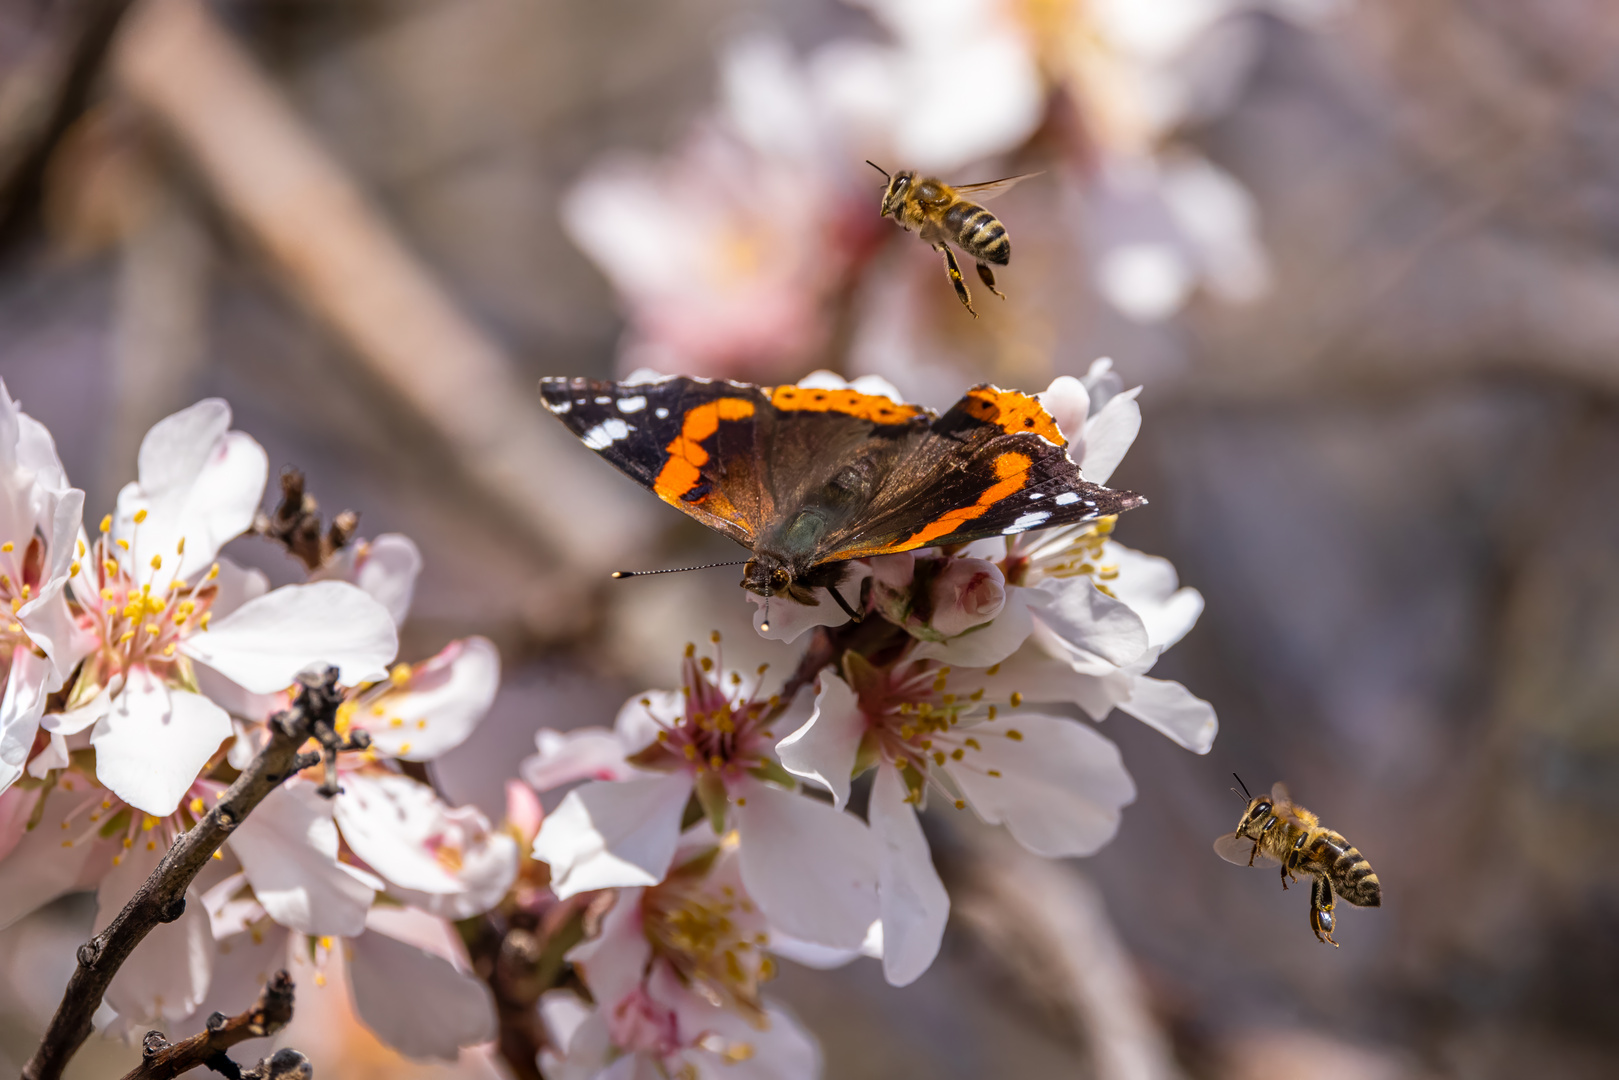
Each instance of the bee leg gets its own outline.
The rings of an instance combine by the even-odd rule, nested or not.
[[[1257,841],[1255,841],[1251,852],[1248,866],[1252,867],[1259,851],[1259,845]]]
[[[953,252],[947,244],[941,243],[936,247],[944,253],[947,266],[947,271],[960,301],[967,310],[977,318],[977,313],[972,307],[968,290],[966,286],[957,261]]]
[[[1289,888],[1288,878],[1289,878],[1289,866],[1284,862],[1280,867],[1280,877],[1283,888],[1286,892]]]
[[[1335,903],[1330,885],[1324,879],[1316,878],[1312,884],[1311,911],[1310,918],[1311,926],[1319,940],[1338,948],[1338,944],[1332,937],[1335,921],[1333,914]]]
[[[976,265],[979,277],[989,290],[1002,299],[1006,299],[1005,294],[996,289],[994,276],[990,266],[980,260]]]

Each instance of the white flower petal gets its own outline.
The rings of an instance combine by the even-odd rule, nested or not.
[[[819,1045],[815,1038],[790,1015],[778,1006],[768,1005],[766,1009],[768,1025],[764,1030],[751,1033],[746,1040],[754,1052],[748,1060],[733,1065],[728,1062],[715,1072],[721,1080],[817,1080],[822,1075],[823,1063]]]
[[[1142,388],[1138,387],[1130,391],[1113,396],[1086,422],[1084,456],[1078,463],[1084,479],[1093,483],[1106,484],[1137,436],[1141,425],[1141,413],[1136,398]]]
[[[123,674],[114,674],[93,698],[78,708],[61,713],[46,714],[41,720],[41,726],[49,731],[66,736],[77,734],[93,725],[111,711],[114,702],[123,689],[125,680]]]
[[[934,659],[956,668],[979,668],[993,666],[1014,653],[1030,635],[1034,626],[1034,616],[1031,608],[1044,605],[1048,599],[1043,592],[1022,587],[1007,585],[1004,605],[996,618],[944,642],[919,642],[911,655],[918,659]]]
[[[897,769],[881,765],[874,782],[869,813],[871,831],[882,846],[879,891],[883,932],[883,969],[888,982],[895,986],[907,986],[927,970],[938,953],[949,914],[949,897],[933,865],[929,846]]]
[[[878,848],[868,829],[856,818],[810,798],[749,779],[734,788],[736,824],[740,835],[739,858],[743,882],[770,922],[788,934],[812,943],[845,948],[858,947],[877,913]]]
[[[602,918],[599,934],[574,947],[566,957],[580,971],[596,1002],[614,1003],[633,991],[644,977],[651,955],[651,946],[646,934],[642,905],[643,889],[621,889],[616,895],[612,906]]]
[[[397,652],[397,631],[385,608],[356,587],[338,581],[286,586],[249,602],[205,631],[194,633],[183,642],[180,650],[254,693],[268,693],[288,687],[300,672],[317,664],[338,666],[342,683],[351,685],[380,677]]]
[[[59,785],[48,794],[38,827],[26,831],[25,824],[37,804],[38,792],[15,787],[0,795],[0,821],[7,823],[0,838],[0,898],[0,931],[53,899],[93,882],[110,864],[111,846],[94,842],[94,838],[83,839],[69,847],[62,846],[64,837],[77,837],[60,829],[59,823],[81,807],[89,794],[81,785],[70,791]]]
[[[1143,553],[1110,540],[1105,545],[1103,561],[1118,566],[1118,577],[1108,585],[1116,598],[1130,606],[1142,618],[1151,645],[1167,648],[1180,640],[1195,624],[1204,607],[1203,597],[1196,589],[1179,587],[1175,568],[1168,559]]]
[[[592,889],[651,885],[663,880],[679,840],[681,818],[692,789],[691,775],[681,772],[653,778],[589,783],[572,791],[544,821],[533,848],[533,857],[550,864],[553,890],[560,899]]]
[[[416,544],[407,536],[391,533],[382,535],[361,545],[354,558],[350,580],[385,606],[396,623],[402,625],[406,618],[413,598],[415,583],[423,564],[422,556]]]
[[[828,672],[821,676],[814,713],[808,722],[778,743],[777,752],[783,766],[792,774],[816,781],[833,794],[835,808],[841,810],[847,802],[852,776],[860,743],[868,726],[856,695],[846,682]]]
[[[1113,665],[1124,665],[1136,660],[1148,647],[1148,634],[1142,619],[1126,604],[1101,592],[1087,576],[1073,579],[1049,579],[1041,583],[1040,590],[1048,598],[1045,604],[1037,609],[1035,617],[1075,648],[1098,657]]]
[[[144,437],[138,456],[138,481],[125,486],[118,496],[115,535],[131,541],[131,565],[144,568],[155,554],[167,561],[175,559],[178,540],[186,539],[186,551],[178,560],[178,576],[187,577],[207,568],[225,543],[249,528],[262,497],[269,472],[265,450],[246,434],[229,431],[231,416],[227,403],[209,398],[158,422]],[[148,510],[148,519],[136,529],[132,517],[141,509]]]
[[[270,581],[262,571],[244,567],[227,558],[222,557],[217,560],[219,571],[214,583],[218,591],[210,609],[214,620],[221,620],[248,602],[264,595],[270,591]]]
[[[219,706],[201,695],[172,688],[142,665],[128,670],[125,684],[108,713],[95,723],[89,740],[96,751],[97,779],[131,806],[159,818],[173,813],[207,761],[232,733],[229,716]]]
[[[946,766],[968,803],[988,823],[1005,825],[1017,841],[1035,854],[1054,857],[1092,854],[1109,841],[1117,830],[1121,808],[1135,799],[1135,786],[1123,766],[1117,746],[1081,722],[1031,714],[1021,714],[1002,722],[977,727],[973,733],[983,747],[959,765]]]
[[[357,1016],[383,1041],[409,1058],[454,1061],[462,1048],[489,1041],[496,1034],[496,1019],[490,992],[481,981],[430,952],[373,930],[348,941],[349,981]]]
[[[744,595],[758,607],[753,617],[753,625],[763,638],[789,643],[818,626],[841,626],[850,619],[825,588],[818,587],[810,590],[819,603],[806,606],[781,595],[772,595],[769,599],[769,630],[763,629],[766,598],[750,591]],[[849,575],[836,587],[852,608],[857,606],[865,579],[871,575],[871,569],[865,564],[857,561],[846,564],[850,567]]]
[[[1194,696],[1181,683],[1139,675],[1134,677],[1130,697],[1118,703],[1118,708],[1151,726],[1182,746],[1200,754],[1209,752],[1218,730],[1218,721],[1212,705]]]
[[[0,793],[4,791],[21,776],[34,743],[47,697],[46,683],[53,671],[48,658],[38,656],[25,644],[13,648],[0,705]]]
[[[413,667],[408,685],[379,702],[386,710],[385,718],[363,718],[374,746],[382,753],[412,761],[428,761],[463,742],[484,718],[499,689],[501,657],[492,642],[480,636],[453,641],[431,659]]]
[[[51,660],[53,669],[49,690],[59,689],[78,664],[98,643],[94,632],[78,623],[67,604],[68,578],[58,578],[45,584],[36,598],[25,605],[15,615],[32,641],[42,649]]]
[[[272,923],[264,923],[216,938],[212,975],[207,995],[193,1014],[202,1020],[216,1010],[232,1016],[256,999],[275,971],[292,969],[290,951],[292,932]],[[254,1050],[264,1044],[262,1040],[252,1039],[240,1045],[236,1056],[250,1060],[268,1053],[268,1049]]]
[[[362,861],[391,884],[426,893],[452,893],[460,890],[459,880],[434,858],[423,842],[435,832],[444,806],[429,787],[403,775],[349,773],[342,778],[343,791],[332,802],[333,815],[344,839]]]
[[[537,753],[523,760],[519,767],[520,776],[536,790],[543,792],[581,780],[626,780],[642,774],[627,763],[621,739],[612,731],[597,726],[564,732],[543,728],[536,732]]]
[[[320,795],[314,783],[294,778],[272,792],[234,831],[229,843],[266,912],[279,924],[312,935],[352,936],[363,932],[366,912],[383,882],[338,861],[338,834],[330,801]]]
[[[1045,391],[1036,396],[1071,445],[1070,457],[1077,451],[1082,454],[1085,438],[1086,422],[1090,406],[1089,392],[1081,381],[1071,376],[1064,375],[1056,378]]]
[[[159,925],[150,932],[120,968],[106,992],[106,1001],[127,1023],[154,1024],[186,1018],[196,1009],[208,991],[215,950],[208,914],[197,889],[186,890],[184,910],[176,921]],[[154,841],[158,833],[148,833],[103,877],[97,894],[98,910],[93,933],[103,931],[150,875],[167,851],[162,843]]]

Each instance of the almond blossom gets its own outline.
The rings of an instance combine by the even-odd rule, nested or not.
[[[19,409],[0,380],[0,599],[9,609],[0,625],[0,668],[4,689],[0,702],[0,792],[6,791],[21,775],[33,748],[48,694],[62,687],[87,645],[72,619],[66,589],[69,577],[80,568],[73,560],[83,501],[83,492],[70,487],[48,430]]]
[[[785,708],[779,699],[761,697],[764,670],[749,679],[689,646],[683,661],[681,691],[655,691],[631,700],[620,711],[614,732],[575,732],[565,741],[543,740],[544,755],[524,762],[523,775],[542,789],[608,771],[611,778],[591,781],[573,790],[545,820],[534,845],[534,857],[551,865],[553,891],[562,899],[587,890],[653,885],[663,879],[675,857],[688,804],[694,800],[717,834],[734,828],[740,839],[739,867],[747,888],[776,926],[797,938],[830,947],[858,948],[877,916],[875,847],[860,820],[790,790],[794,782],[775,759],[776,726]],[[616,738],[622,762],[607,762],[604,739]]]
[[[761,997],[760,988],[774,975],[775,961],[766,953],[772,942],[771,927],[747,890],[736,836],[717,840],[701,826],[686,835],[666,880],[650,887],[618,889],[596,936],[567,955],[595,1001],[589,1009],[565,991],[546,996],[541,1006],[560,1052],[545,1054],[546,1075],[561,1080],[654,1076],[680,1077],[684,1080],[750,1079],[809,1080],[820,1075],[820,1054],[814,1042],[787,1014]]]

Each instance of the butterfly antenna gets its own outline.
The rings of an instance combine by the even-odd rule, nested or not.
[[[1241,795],[1246,801],[1251,801],[1252,797],[1245,785],[1237,774],[1233,773],[1234,777],[1242,788]],[[1235,792],[1237,789],[1231,789]]]
[[[866,163],[881,173],[887,178],[891,178],[888,172],[868,159],[866,159]]]
[[[767,632],[770,630],[769,613],[771,594],[771,590],[769,582],[767,582],[765,588],[764,616],[761,622],[760,627],[761,632]]]
[[[678,573],[718,567],[744,565],[746,560],[699,565],[699,566],[642,571],[619,570],[611,572],[611,578],[616,579],[672,573]]]

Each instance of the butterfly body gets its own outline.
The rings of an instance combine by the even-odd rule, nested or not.
[[[540,386],[544,402],[583,442],[665,501],[751,550],[742,584],[750,590],[816,604],[815,588],[836,586],[848,560],[1065,524],[1120,512],[1145,502],[1140,496],[1083,482],[1055,423],[1035,398],[985,385],[976,387],[944,415],[854,389],[793,386],[764,387],[729,381],[668,377],[634,385],[586,379],[545,379]]]

